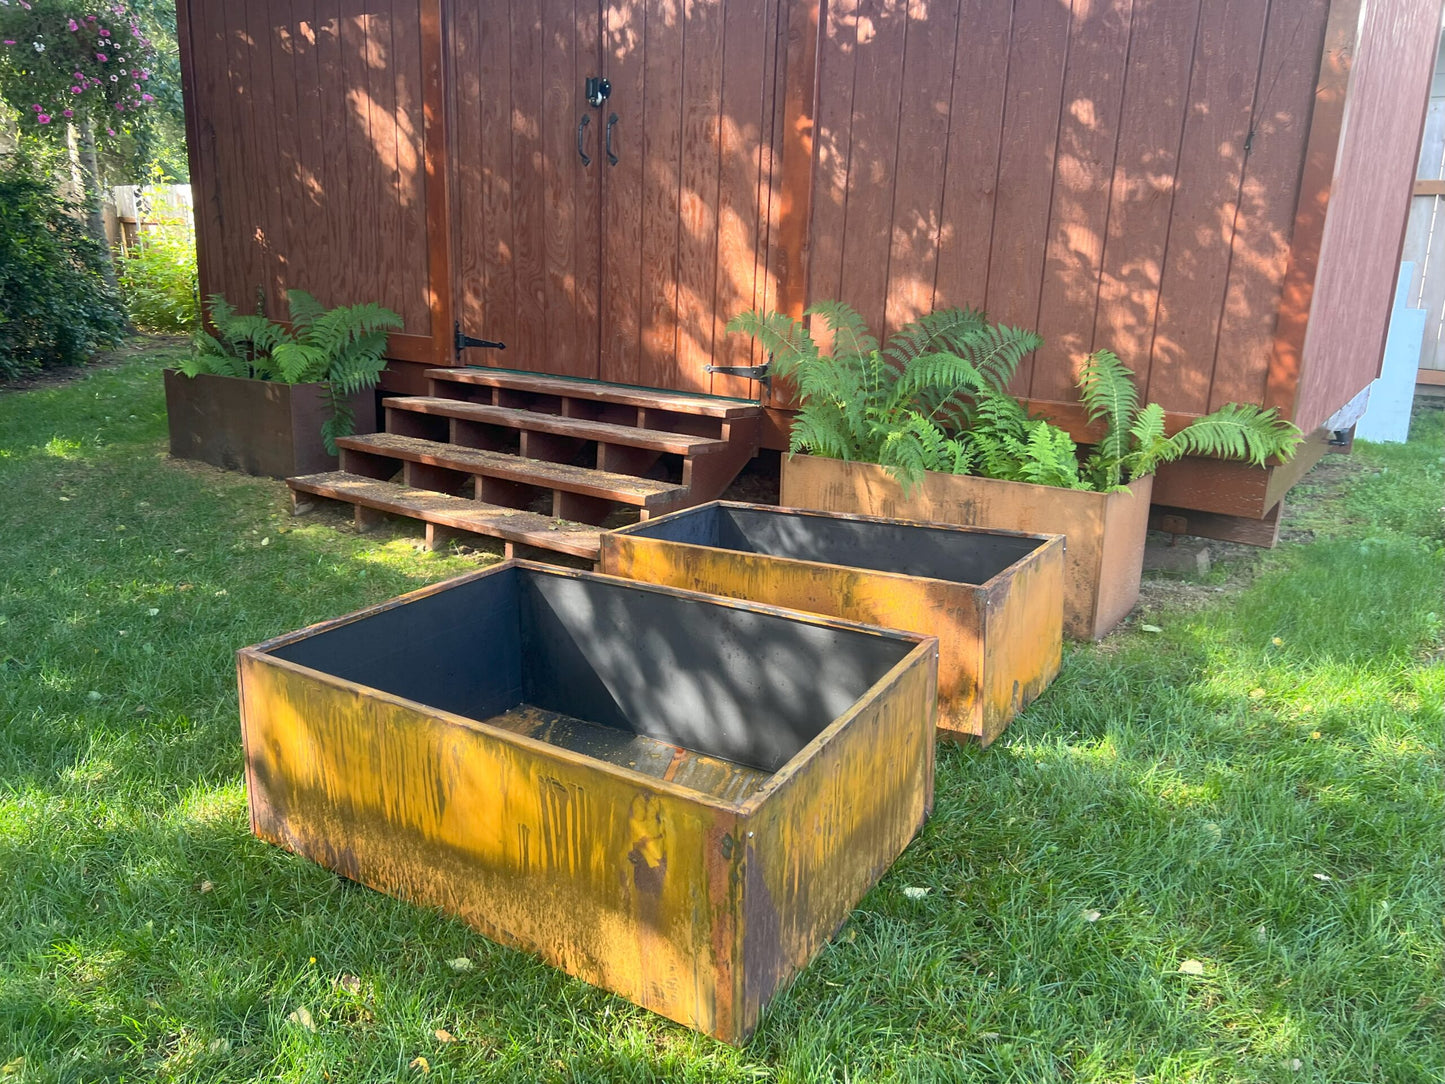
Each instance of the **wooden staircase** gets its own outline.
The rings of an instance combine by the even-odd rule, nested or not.
[[[596,560],[601,530],[718,498],[758,449],[762,419],[761,406],[750,401],[495,369],[429,369],[429,395],[385,398],[385,432],[339,439],[340,470],[288,479],[298,515],[319,498],[353,505],[358,529],[367,530],[388,514],[417,518],[426,525],[426,546],[436,548],[462,534],[481,534],[504,540],[508,557],[518,545]]]

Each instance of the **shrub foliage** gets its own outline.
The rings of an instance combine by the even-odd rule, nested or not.
[[[32,161],[22,156],[0,159],[0,379],[11,379],[43,368],[81,364],[95,350],[116,344],[125,328],[120,301],[100,276],[106,255],[87,233],[78,209],[56,194],[50,178]]]

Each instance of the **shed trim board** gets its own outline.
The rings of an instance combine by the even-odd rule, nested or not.
[[[1044,329],[1050,342],[1021,366],[1013,390],[1082,440],[1091,434],[1071,391],[1079,362],[1091,349],[1114,348],[1177,426],[1230,400],[1277,407],[1308,432],[1376,375],[1409,202],[1443,0],[1156,0],[947,0],[925,5],[876,0],[554,0],[510,7],[491,0],[340,0],[328,5],[177,0],[187,127],[196,208],[201,292],[281,316],[286,288],[308,289],[327,305],[375,300],[403,314],[382,388],[403,394],[423,391],[422,366],[474,364],[764,400],[767,445],[786,444],[789,392],[704,368],[762,362],[761,349],[723,330],[740,308],[772,306],[797,316],[813,301],[841,297],[882,333],[937,305],[985,305],[995,321]],[[471,336],[507,341],[507,351],[455,350],[455,326]],[[612,97],[593,107],[582,94],[589,75],[611,79]],[[1254,497],[1231,510],[1256,519],[1271,512]],[[1254,490],[1275,494],[1270,467]]]

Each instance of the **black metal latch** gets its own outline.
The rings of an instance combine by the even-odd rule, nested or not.
[[[505,350],[507,345],[503,342],[480,339],[464,334],[458,322],[454,326],[454,337],[455,349],[458,354],[468,348],[489,348],[501,350]]]
[[[706,372],[739,377],[759,381],[764,387],[770,389],[771,377],[770,368],[771,362],[755,366],[719,366],[710,364],[704,367]]]

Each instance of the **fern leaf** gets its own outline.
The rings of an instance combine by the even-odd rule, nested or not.
[[[1120,484],[1130,441],[1130,431],[1138,405],[1138,394],[1134,375],[1110,350],[1098,350],[1087,359],[1081,373],[1078,386],[1089,422],[1103,426],[1103,433],[1096,447],[1098,469],[1102,471],[1110,489]]]
[[[957,345],[964,337],[981,329],[986,323],[986,316],[976,309],[952,308],[932,312],[918,318],[897,331],[889,340],[884,352],[900,369],[924,354],[942,351],[957,353]]]
[[[1256,466],[1263,466],[1270,457],[1290,458],[1303,436],[1293,424],[1279,418],[1274,409],[1265,410],[1256,405],[1231,403],[1210,414],[1197,419],[1169,440],[1170,450],[1178,449],[1178,455],[1192,454],[1249,461]]]
[[[296,329],[303,330],[327,311],[310,293],[297,289],[287,291],[288,306],[291,322]]]

